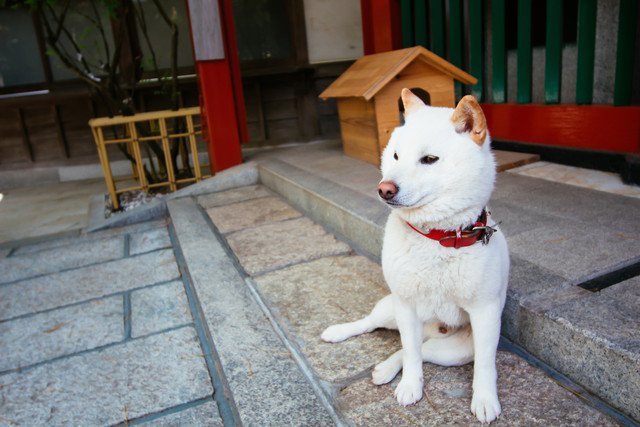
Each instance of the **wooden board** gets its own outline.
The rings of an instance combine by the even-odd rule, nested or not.
[[[334,97],[363,97],[367,100],[370,100],[399,74],[413,62],[418,61],[424,62],[441,74],[457,80],[465,84],[475,84],[477,79],[424,48],[420,46],[365,56],[359,59],[347,70],[328,88],[319,95],[323,99]]]
[[[535,162],[540,160],[540,156],[536,154],[515,152],[499,150],[493,150],[496,162],[496,168],[497,172],[501,172]]]
[[[378,148],[378,137],[375,119],[374,103],[365,101],[358,98],[347,98],[338,100],[338,109],[340,120],[340,126],[343,143],[343,147],[345,154],[354,157],[372,164],[378,165],[380,158],[380,152]]]

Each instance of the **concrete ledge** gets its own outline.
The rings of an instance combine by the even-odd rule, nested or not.
[[[253,162],[248,162],[221,172],[212,177],[169,194],[161,198],[155,199],[151,202],[130,211],[117,214],[105,219],[103,214],[104,208],[96,199],[91,202],[89,216],[89,223],[85,230],[87,233],[114,227],[118,227],[161,218],[167,216],[167,201],[184,197],[188,197],[217,192],[237,187],[252,185],[258,183],[258,176],[257,165]]]
[[[320,177],[312,175],[308,172],[281,161],[271,159],[260,163],[258,168],[261,182],[266,186],[283,196],[295,207],[300,210],[317,222],[327,227],[333,232],[346,239],[356,247],[376,259],[380,258],[384,228],[389,209],[382,204],[355,191]]]

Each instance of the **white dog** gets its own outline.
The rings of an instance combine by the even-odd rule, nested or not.
[[[495,358],[500,334],[501,315],[505,300],[508,279],[509,257],[505,238],[497,229],[486,207],[494,186],[495,166],[484,114],[473,96],[464,96],[455,109],[429,107],[407,89],[402,90],[406,124],[395,129],[382,156],[381,170],[383,178],[378,187],[380,197],[393,208],[386,225],[382,253],[382,266],[391,294],[378,302],[369,315],[359,321],[331,326],[322,333],[322,340],[336,342],[380,328],[399,329],[403,349],[375,367],[372,375],[374,384],[388,384],[402,368],[402,378],[394,392],[400,405],[411,405],[421,399],[423,391],[423,360],[445,366],[456,366],[474,361],[473,393],[470,411],[482,422],[491,422],[499,416],[501,409],[497,394]]]

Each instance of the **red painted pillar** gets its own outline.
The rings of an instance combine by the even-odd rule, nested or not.
[[[400,0],[360,0],[361,6],[363,39],[364,53],[366,55],[394,50],[402,48],[402,38],[400,22]]]
[[[247,130],[234,27],[230,0],[186,0],[189,11],[191,34],[194,50],[195,65],[199,84],[203,134],[207,142],[212,174],[242,163],[240,144],[247,140]]]

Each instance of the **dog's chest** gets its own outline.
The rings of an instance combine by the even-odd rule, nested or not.
[[[464,302],[473,299],[480,279],[477,274],[478,269],[476,265],[483,263],[478,258],[478,251],[473,248],[463,248],[459,249],[447,248],[418,234],[405,233],[405,230],[401,229],[386,233],[382,254],[382,264],[385,278],[392,292],[410,301],[415,301],[420,316],[424,320],[433,317],[452,325],[466,322],[466,315],[460,308]]]

